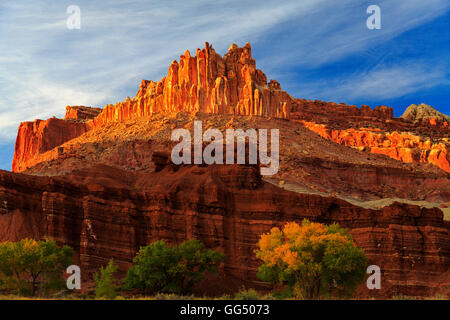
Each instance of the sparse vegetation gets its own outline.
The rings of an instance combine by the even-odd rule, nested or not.
[[[129,292],[120,290],[119,282],[114,276],[119,268],[112,259],[94,275],[95,293],[75,293],[64,290],[48,290],[65,288],[65,282],[62,276],[64,268],[72,262],[73,250],[66,246],[59,248],[54,240],[38,241],[27,239],[17,242],[4,242],[0,244],[0,300],[39,299],[43,296],[52,299],[80,299],[153,300],[262,300],[304,298],[350,297],[356,287],[364,277],[366,260],[362,250],[356,247],[348,233],[337,225],[328,226],[310,222],[305,220],[301,225],[289,222],[283,229],[273,228],[269,233],[262,235],[258,244],[257,256],[265,262],[259,269],[258,276],[266,281],[282,282],[288,285],[281,292],[275,291],[268,294],[262,294],[252,288],[242,287],[237,293],[211,297],[188,294],[194,284],[201,281],[206,271],[218,271],[218,266],[226,258],[223,254],[213,250],[207,250],[201,242],[194,240],[186,241],[177,246],[168,245],[163,241],[158,241],[140,249],[125,279],[128,288],[138,289],[141,293],[136,296],[136,290]],[[391,298],[397,300],[416,300],[420,299],[437,300],[446,300],[442,294],[427,298],[398,295]],[[310,293],[320,293],[314,296]],[[300,278],[305,282],[299,283]],[[40,297],[35,297],[38,292]]]
[[[259,293],[254,289],[250,288],[250,289],[243,288],[238,292],[236,293],[234,298],[238,300],[257,300],[261,299],[261,297]]]

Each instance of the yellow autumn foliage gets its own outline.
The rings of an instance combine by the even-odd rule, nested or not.
[[[286,223],[281,229],[277,227],[272,228],[269,233],[261,235],[258,244],[257,257],[265,263],[260,268],[258,274],[261,279],[273,281],[275,279],[281,282],[298,283],[296,287],[301,296],[308,298],[316,297],[321,289],[327,288],[327,283],[339,283],[342,288],[353,287],[363,278],[366,259],[363,251],[355,245],[351,237],[346,231],[335,224],[329,226],[319,223],[304,220],[301,225],[295,222]],[[346,286],[344,281],[348,281],[352,285]]]

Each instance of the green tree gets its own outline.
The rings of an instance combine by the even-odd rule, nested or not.
[[[113,259],[110,259],[106,267],[100,267],[100,273],[95,273],[94,275],[95,289],[96,297],[99,298],[114,299],[117,295],[117,291],[119,287],[116,283],[114,276],[118,269],[118,266],[114,263]]]
[[[362,249],[357,247],[346,230],[335,224],[329,226],[304,220],[301,226],[293,222],[285,224],[282,230],[275,228],[260,237],[256,254],[264,263],[260,266],[257,276],[264,281],[285,283],[297,297],[305,299],[317,299],[321,296],[335,295],[341,297],[351,296],[358,285],[364,281],[367,259]]]
[[[206,249],[203,243],[193,239],[182,243],[178,246],[167,245],[164,241],[157,241],[147,246],[141,248],[133,261],[134,265],[129,269],[125,282],[126,287],[130,289],[134,288],[149,293],[161,292],[170,293],[185,293],[190,290],[194,284],[202,280],[205,271],[218,272],[219,263],[225,259],[225,255],[217,251]]]
[[[22,294],[30,293],[33,297],[36,293],[39,285],[44,290],[60,288],[64,285],[63,272],[67,266],[73,263],[73,250],[67,246],[60,248],[54,240],[37,241],[32,239],[24,239],[17,242],[4,242],[0,243],[0,275],[4,288],[14,290]]]

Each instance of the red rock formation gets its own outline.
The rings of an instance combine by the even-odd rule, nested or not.
[[[169,68],[167,76],[158,82],[143,80],[135,97],[112,105],[106,105],[102,111],[98,108],[66,107],[66,120],[86,120],[86,125],[75,125],[81,130],[73,130],[74,125],[68,122],[65,130],[63,126],[50,127],[40,131],[20,130],[17,139],[20,143],[16,149],[12,168],[13,172],[20,172],[46,159],[42,153],[67,141],[92,128],[100,128],[111,122],[147,118],[155,114],[169,114],[181,111],[195,113],[250,115],[294,119],[316,123],[306,126],[331,141],[354,147],[364,148],[374,153],[383,154],[400,161],[432,163],[448,172],[450,168],[449,164],[448,139],[450,129],[444,120],[449,118],[426,105],[410,106],[401,119],[393,118],[393,109],[385,106],[378,106],[373,109],[364,105],[360,107],[349,105],[299,99],[295,100],[280,88],[280,84],[273,79],[267,84],[267,78],[261,70],[257,69],[255,61],[251,55],[251,47],[248,42],[242,49],[233,44],[222,58],[210,45],[206,43],[205,48],[197,51],[194,57],[187,51],[180,58],[179,62],[173,61]],[[25,139],[21,134],[34,135],[27,146],[21,145]],[[49,147],[38,146],[41,140]],[[334,134],[323,133],[324,130],[332,130]],[[386,132],[374,133],[370,128]],[[402,137],[399,143],[396,135]],[[58,130],[67,131],[65,135]],[[438,120],[440,125],[433,125]]]
[[[67,141],[79,136],[90,129],[90,126],[86,123],[53,118],[46,120],[36,120],[33,122],[24,122],[20,124],[15,146],[15,151],[12,166],[12,172],[20,172],[27,168],[36,164],[35,157],[40,154],[52,149]]]
[[[51,237],[74,248],[81,267],[83,281],[91,281],[93,272],[112,258],[118,263],[122,272],[126,270],[139,247],[161,238],[175,244],[192,237],[202,241],[210,248],[218,249],[228,256],[223,268],[226,278],[215,279],[214,286],[206,286],[202,294],[237,290],[243,283],[254,286],[262,284],[255,279],[256,269],[260,263],[255,257],[254,250],[259,235],[288,221],[300,221],[305,218],[324,223],[337,222],[350,229],[356,243],[364,249],[369,258],[369,263],[379,265],[382,271],[382,291],[370,291],[363,285],[359,290],[360,297],[374,296],[385,297],[399,294],[425,296],[439,292],[449,295],[448,287],[439,281],[450,267],[450,247],[449,226],[444,223],[441,211],[397,203],[379,210],[364,209],[337,199],[289,192],[263,182],[256,166],[229,165],[200,167],[167,165],[164,153],[157,153],[157,172],[135,174],[104,166],[83,170],[71,175],[50,178],[0,172],[0,201],[3,205],[0,214],[0,240],[16,240],[26,237],[40,238]]]
[[[373,109],[363,104],[360,109],[354,105],[347,105],[343,103],[327,102],[316,100],[314,101],[302,99],[296,99],[292,105],[292,109],[290,119],[300,119],[309,121],[326,122],[335,118],[340,120],[338,121],[351,122],[365,120],[369,120],[377,122],[383,122],[386,120],[393,118],[393,111],[392,107],[378,106]]]
[[[252,115],[258,115],[288,118],[293,100],[286,92],[282,91],[278,81],[272,80],[268,83],[265,75],[261,70],[257,69],[255,61],[251,56],[251,47],[248,42],[242,49],[233,44],[225,56],[220,56],[207,42],[203,50],[198,49],[193,58],[187,50],[181,57],[179,62],[173,61],[169,68],[167,76],[158,82],[143,80],[135,97],[113,105],[106,105],[100,113],[98,108],[74,107],[66,107],[66,120],[95,119],[86,122],[86,125],[77,125],[78,131],[73,131],[73,125],[67,121],[67,130],[50,127],[40,131],[19,130],[17,141],[28,141],[29,145],[16,149],[12,168],[13,172],[19,172],[37,163],[32,158],[49,149],[38,146],[40,140],[46,140],[48,145],[52,148],[78,136],[92,127],[101,127],[112,121],[120,121],[136,118],[146,118],[155,113],[171,113],[180,111],[225,114]],[[59,131],[68,131],[63,137]],[[27,123],[20,127],[29,127]],[[54,141],[55,136],[59,137]]]
[[[352,128],[340,130],[328,128],[326,125],[303,121],[302,123],[309,129],[317,133],[326,139],[346,146],[354,147],[374,153],[379,154],[383,154],[395,159],[408,163],[413,162],[418,162],[431,163],[450,173],[450,144],[445,140],[439,141],[434,143],[429,139],[423,138],[419,136],[404,132],[380,132],[380,130],[368,128]]]
[[[104,110],[94,121],[97,127],[111,121],[120,121],[138,117],[147,117],[155,113],[170,113],[182,111],[193,113],[199,112],[221,114],[256,115],[288,118],[293,100],[286,92],[282,91],[279,83],[273,80],[267,83],[267,78],[261,70],[257,69],[255,61],[251,55],[251,47],[248,42],[242,49],[233,44],[222,58],[212,47],[207,42],[203,50],[198,49],[194,57],[187,51],[181,56],[179,62],[173,61],[169,68],[167,76],[158,82],[143,80],[136,96],[123,102],[105,106]]]
[[[66,114],[64,119],[66,120],[70,119],[77,120],[86,120],[95,118],[102,110],[101,108],[97,108],[81,106],[67,106],[66,109]]]
[[[20,172],[40,162],[39,155],[83,134],[92,128],[92,122],[87,122],[86,120],[92,119],[100,113],[102,109],[96,108],[92,108],[81,106],[66,106],[66,114],[64,119],[58,119],[54,117],[47,120],[36,120],[33,122],[24,122],[20,124],[16,140],[14,158],[13,157],[12,172]]]

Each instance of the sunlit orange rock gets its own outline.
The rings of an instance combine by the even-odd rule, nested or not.
[[[148,117],[155,113],[171,113],[181,111],[193,113],[198,112],[220,114],[255,115],[288,118],[294,99],[281,89],[279,83],[273,80],[267,83],[267,78],[263,72],[256,68],[256,63],[251,54],[251,47],[248,42],[242,49],[233,44],[223,57],[215,52],[211,45],[206,42],[204,50],[197,49],[196,56],[192,56],[188,50],[180,57],[179,62],[175,60],[171,63],[166,77],[157,82],[143,80],[135,97],[114,105],[107,105],[99,116],[94,121],[96,127],[111,121],[121,121],[137,117]]]
[[[66,120],[54,118],[51,118],[47,120],[36,120],[33,122],[24,122],[20,124],[15,145],[15,151],[12,166],[12,172],[19,172],[36,163],[34,159],[36,155],[43,153],[56,147],[67,141],[79,136],[85,132],[91,129],[91,125],[85,122],[81,122],[70,120]]]
[[[431,163],[450,173],[450,163],[449,144],[444,140],[434,143],[429,140],[425,140],[419,136],[410,133],[402,132],[381,132],[373,131],[369,129],[363,130],[351,128],[342,130],[329,128],[324,124],[318,124],[313,122],[303,121],[302,123],[309,129],[317,133],[324,138],[339,144],[364,150],[374,153],[383,154],[390,157],[407,163],[414,162],[418,162]]]
[[[66,109],[66,113],[64,119],[67,120],[71,119],[76,120],[83,120],[92,119],[98,115],[102,110],[101,108],[96,108],[81,106],[67,106]]]

